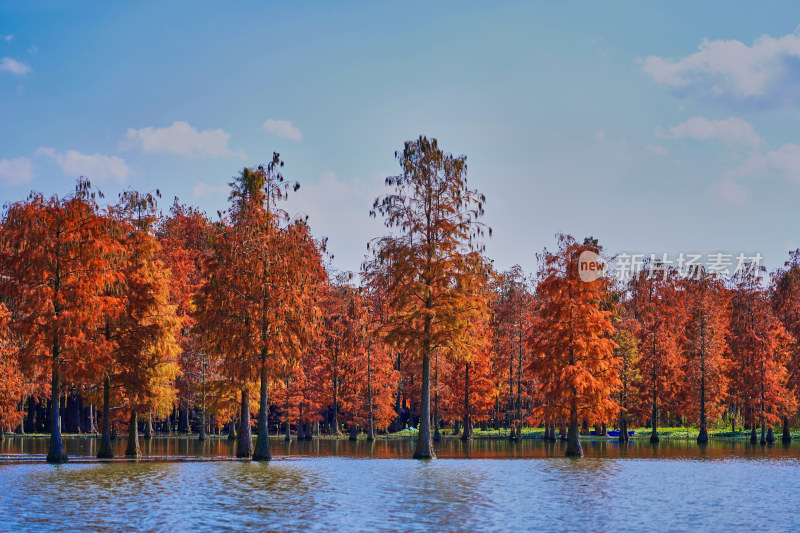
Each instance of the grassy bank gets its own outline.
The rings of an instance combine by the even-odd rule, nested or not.
[[[697,427],[663,427],[658,429],[659,438],[670,440],[695,440],[700,432]],[[732,431],[728,428],[714,429],[709,427],[708,432],[709,438],[717,440],[739,440],[750,439],[751,430]],[[492,429],[484,431],[478,428],[473,428],[473,439],[508,439],[510,430],[504,429],[496,430]],[[376,434],[376,439],[393,439],[416,438],[417,430],[405,430],[385,434]],[[542,439],[544,435],[544,428],[526,427],[522,429],[522,439]],[[650,428],[629,428],[635,432],[630,438],[634,440],[649,440],[651,433]],[[175,439],[198,439],[198,434],[174,434],[155,433],[154,436],[159,438],[168,437]],[[49,438],[49,434],[39,433],[20,435],[13,433],[5,433],[5,438]],[[339,435],[320,435],[313,438],[325,440],[349,440],[349,435],[345,433]],[[461,434],[454,434],[452,429],[446,429],[439,431],[442,439],[461,439]],[[64,437],[75,438],[100,438],[100,434],[87,434],[63,434]],[[600,437],[592,435],[581,435],[580,439],[589,440],[617,440],[618,437]],[[207,434],[206,439],[228,440],[228,434],[216,435]],[[794,441],[800,438],[800,429],[790,431]],[[780,440],[782,433],[780,428],[773,429],[776,441]],[[283,433],[270,435],[274,439],[280,439],[284,437]],[[366,435],[362,433],[358,435],[358,440],[366,440]],[[126,434],[119,434],[117,439],[126,439]],[[760,427],[756,433],[760,440]],[[140,433],[139,440],[145,440]],[[292,440],[297,437],[293,433]]]

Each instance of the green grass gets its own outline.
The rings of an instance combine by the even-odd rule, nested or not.
[[[683,439],[696,440],[700,428],[692,427],[658,427],[658,434],[660,439]],[[709,438],[730,440],[749,439],[751,434],[751,430],[730,431],[729,427],[708,428]],[[476,426],[473,430],[473,439],[507,439],[509,435],[509,430],[504,428],[483,430]],[[388,434],[376,432],[375,439],[410,438],[418,436],[418,430],[406,429]],[[525,439],[541,439],[544,435],[544,429],[539,427],[523,427],[521,436]],[[637,440],[645,440],[650,438],[651,428],[641,427],[628,429],[636,431],[631,438]],[[5,432],[5,438],[47,438],[51,435],[44,433],[30,433],[21,435]],[[439,430],[443,439],[461,438],[461,433],[453,434],[453,428]],[[344,433],[338,436],[334,435],[320,435],[316,437],[325,440],[349,440],[349,434]],[[100,434],[63,434],[64,437],[93,438],[100,438]],[[197,439],[197,434],[181,434],[173,433],[168,437],[182,439]],[[227,433],[220,435],[206,435],[206,439],[227,439]],[[780,440],[782,433],[781,428],[773,428],[775,440]],[[791,430],[793,440],[800,440],[800,429]],[[589,440],[602,438],[591,435],[581,435],[582,439]],[[357,440],[365,440],[367,435],[360,433]],[[271,438],[281,438],[284,434],[272,434]],[[154,436],[161,438],[167,436],[157,432]],[[120,434],[117,439],[124,439],[126,435]],[[757,428],[757,435],[760,439],[760,428]],[[611,440],[618,437],[606,437]],[[138,438],[143,439],[141,432]],[[292,438],[296,437],[293,433]]]

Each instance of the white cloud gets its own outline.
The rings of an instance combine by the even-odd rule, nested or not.
[[[178,120],[168,127],[157,128],[149,127],[138,129],[128,128],[121,144],[121,149],[137,149],[145,153],[169,153],[189,156],[208,157],[206,156],[227,157],[235,155],[244,158],[243,152],[235,154],[227,147],[230,135],[221,129],[198,131],[187,122]]]
[[[13,159],[0,159],[0,182],[9,185],[18,185],[30,181],[33,177],[33,167],[30,159],[26,158],[17,158]]]
[[[750,154],[741,167],[729,174],[736,175],[777,174],[788,178],[796,182],[800,182],[800,145],[788,143],[775,150],[769,151],[765,154],[759,153]]]
[[[648,151],[656,155],[665,155],[669,152],[668,151],[667,149],[660,145],[648,145],[644,148]]]
[[[27,65],[9,57],[3,57],[0,61],[0,72],[9,72],[13,74],[22,75],[29,73],[32,69]]]
[[[195,197],[210,196],[224,196],[227,198],[231,188],[227,185],[215,186],[201,182],[196,184],[193,190],[193,194]]]
[[[100,154],[84,154],[75,150],[69,150],[61,154],[50,147],[40,147],[37,151],[38,155],[46,156],[56,162],[64,173],[74,177],[85,176],[91,179],[100,180],[112,179],[118,181],[123,181],[132,174],[131,169],[123,159],[117,156],[111,156]]]
[[[746,203],[748,199],[747,193],[739,184],[728,178],[717,181],[715,185],[716,194],[723,203],[737,205],[741,205]]]
[[[652,76],[657,83],[667,85],[684,94],[713,98],[756,101],[796,99],[790,86],[797,86],[800,67],[800,34],[794,33],[776,39],[766,35],[758,37],[751,47],[737,40],[704,40],[695,53],[676,60],[654,56],[647,57],[643,63],[644,72]]]
[[[7,34],[9,35],[0,35],[0,40],[6,40],[4,41],[9,42],[13,39],[13,35],[11,34]]]
[[[290,121],[269,119],[263,123],[263,129],[280,137],[286,138],[298,141],[302,140],[302,134],[298,128],[294,127]]]
[[[755,132],[750,124],[738,118],[734,117],[722,120],[709,120],[703,117],[694,117],[676,126],[670,127],[670,136],[674,138],[688,137],[699,140],[710,140],[717,139],[729,144],[740,143],[752,146],[757,146],[761,143],[761,139]]]

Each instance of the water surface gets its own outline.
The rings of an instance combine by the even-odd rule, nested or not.
[[[580,460],[563,459],[561,446],[534,440],[511,444],[501,441],[475,441],[466,447],[459,441],[445,441],[439,447],[440,460],[424,462],[405,459],[414,447],[411,440],[347,441],[271,442],[275,459],[268,464],[231,460],[232,444],[225,440],[155,439],[141,447],[154,457],[196,454],[200,461],[79,462],[81,452],[88,461],[97,439],[66,439],[67,449],[77,461],[63,465],[0,461],[0,530],[155,530],[189,531],[198,529],[299,531],[318,530],[485,530],[594,531],[655,529],[664,531],[797,530],[796,498],[800,491],[800,446],[752,446],[743,442],[719,442],[702,449],[690,442],[663,442],[656,447],[637,442],[621,447],[615,442],[584,442],[587,457]],[[46,439],[7,439],[0,448],[3,453],[46,453]],[[116,441],[117,452],[124,453],[124,441]]]

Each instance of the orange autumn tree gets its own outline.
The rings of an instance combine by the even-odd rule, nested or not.
[[[615,344],[611,337],[614,332],[610,312],[600,306],[606,298],[609,282],[603,277],[590,281],[582,281],[579,275],[579,258],[582,252],[600,253],[602,249],[594,239],[587,238],[581,246],[570,235],[558,235],[559,250],[555,253],[544,252],[536,291],[539,302],[538,316],[531,339],[530,375],[540,383],[542,404],[538,409],[546,420],[554,421],[567,418],[569,422],[566,456],[583,456],[578,434],[579,419],[604,420],[616,415],[619,407],[612,397],[619,385],[619,360],[614,350]]]
[[[11,428],[20,424],[25,413],[19,409],[20,399],[24,397],[25,387],[25,382],[18,358],[18,351],[13,342],[9,325],[11,315],[3,303],[0,303],[0,441],[4,436],[6,426]]]
[[[401,168],[401,174],[386,178],[386,185],[393,189],[390,193],[375,199],[371,216],[381,215],[387,228],[397,230],[394,234],[380,239],[372,246],[377,259],[387,271],[390,281],[389,291],[392,313],[386,337],[390,344],[421,361],[420,424],[414,457],[422,459],[435,458],[431,432],[431,358],[436,350],[467,354],[466,347],[472,344],[474,332],[467,326],[474,317],[485,312],[474,302],[470,291],[463,289],[472,285],[468,278],[474,275],[468,257],[478,246],[476,239],[483,235],[484,225],[478,220],[483,214],[484,195],[467,187],[466,157],[446,154],[439,148],[437,140],[421,136],[415,140],[406,142],[403,151],[395,154]]]
[[[108,372],[120,402],[129,414],[128,443],[125,456],[136,457],[141,456],[138,443],[138,413],[151,411],[166,412],[174,399],[174,380],[178,373],[177,357],[181,348],[177,340],[179,323],[174,306],[169,301],[170,272],[160,259],[161,245],[153,232],[157,218],[155,195],[127,191],[120,195],[120,203],[110,209],[120,232],[120,240],[124,246],[123,259],[119,267],[121,278],[116,293],[121,305],[121,312],[107,323],[114,348],[112,365]],[[107,457],[112,453],[110,449],[101,450],[102,456]]]
[[[766,290],[761,285],[756,271],[741,271],[734,279],[734,291],[731,301],[731,317],[728,342],[730,349],[729,380],[731,397],[751,427],[751,443],[757,443],[756,426],[761,425],[761,444],[773,441],[773,425],[796,409],[796,401],[789,388],[789,373],[786,368],[790,358],[791,338],[774,312]]]
[[[770,297],[774,311],[791,337],[787,365],[788,375],[788,385],[795,399],[800,395],[800,249],[790,252],[790,259],[784,264],[784,268],[780,269],[773,273],[771,280]],[[791,442],[791,435],[789,427],[789,421],[790,413],[785,413],[783,417],[782,440],[785,444]]]
[[[633,276],[628,285],[628,311],[638,323],[637,334],[639,345],[639,369],[641,393],[643,397],[649,396],[652,428],[650,442],[659,442],[658,429],[660,411],[666,406],[674,410],[678,407],[677,394],[679,386],[683,379],[681,346],[685,317],[683,295],[679,290],[678,271],[657,261],[648,261],[644,268]]]
[[[368,261],[362,265],[363,303],[366,311],[361,332],[364,348],[359,367],[367,390],[361,393],[362,402],[359,410],[362,421],[366,417],[367,440],[374,440],[375,428],[385,430],[397,415],[392,404],[392,397],[396,391],[396,385],[399,377],[391,347],[382,340],[390,313],[385,272]]]
[[[21,364],[26,367],[46,367],[51,377],[51,434],[47,458],[48,462],[64,462],[68,460],[61,436],[59,401],[64,381],[75,383],[96,381],[98,368],[102,367],[105,355],[90,333],[101,328],[108,307],[114,304],[104,291],[116,274],[108,267],[113,256],[119,253],[119,244],[109,237],[105,229],[106,222],[100,215],[88,180],[80,179],[75,192],[62,198],[55,196],[47,198],[40,194],[32,194],[28,201],[12,203],[5,212],[0,247],[0,291],[14,308],[13,333],[26,340],[20,348]]]
[[[683,282],[688,317],[684,339],[684,364],[681,396],[683,405],[683,410],[690,419],[699,423],[698,444],[708,443],[707,423],[709,418],[716,420],[722,415],[727,388],[727,343],[729,312],[728,306],[729,294],[721,281],[701,268]]]
[[[207,237],[210,231],[210,222],[202,212],[178,203],[177,198],[170,209],[169,216],[161,220],[156,231],[161,244],[160,258],[170,268],[171,274],[169,301],[175,306],[180,325],[178,336],[181,348],[179,359],[181,373],[176,381],[180,416],[179,430],[189,433],[188,414],[194,394],[200,395],[200,427],[198,439],[205,440],[207,420],[206,405],[207,383],[219,378],[215,365],[218,359],[209,355],[203,342],[202,332],[196,327],[192,311],[192,298],[202,282],[201,265],[207,251]]]
[[[278,205],[296,185],[284,180],[280,170],[283,164],[276,152],[270,164],[253,169],[245,168],[231,184],[230,209],[213,234],[211,258],[206,266],[204,282],[195,299],[198,324],[206,335],[208,347],[223,359],[222,372],[241,392],[241,415],[237,456],[263,460],[270,460],[268,434],[269,380],[283,368],[299,360],[317,322],[316,288],[324,277],[319,246],[311,237],[304,222],[292,220]],[[256,448],[252,448],[250,421],[250,387],[260,381],[259,409]]]
[[[343,403],[351,403],[358,393],[358,383],[356,379],[357,356],[363,347],[361,343],[362,308],[357,289],[349,284],[349,276],[346,272],[335,276],[335,281],[327,287],[323,297],[323,316],[321,353],[323,362],[322,369],[322,379],[327,385],[323,387],[323,403],[332,409],[331,431],[335,436],[340,434],[340,417],[343,411]]]
[[[464,427],[461,440],[468,440],[472,438],[473,420],[482,421],[487,419],[491,411],[495,390],[490,374],[491,340],[490,313],[491,294],[489,285],[490,271],[489,262],[478,253],[473,252],[467,256],[467,266],[470,270],[470,275],[463,277],[459,289],[471,306],[470,320],[461,326],[465,330],[464,341],[446,350],[445,355],[452,361],[455,371],[449,377],[458,379],[459,384],[451,384],[451,392],[458,390],[461,401],[457,403]]]
[[[498,413],[504,410],[506,422],[512,422],[516,430],[510,432],[510,439],[515,440],[521,436],[523,386],[529,383],[523,383],[523,370],[527,365],[527,342],[532,321],[533,302],[528,279],[520,266],[516,265],[509,270],[500,274],[497,279],[493,301],[492,338],[492,363],[498,396],[496,401]],[[502,402],[500,394],[503,389],[505,398]]]

